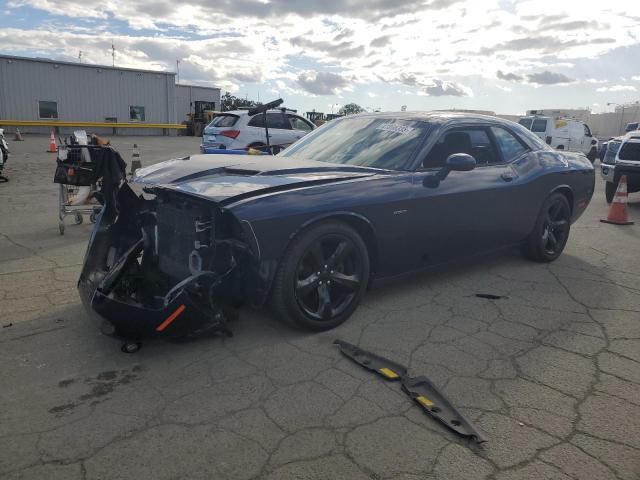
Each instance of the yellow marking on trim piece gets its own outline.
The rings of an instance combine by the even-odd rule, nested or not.
[[[417,398],[416,396],[416,401],[426,408],[430,409],[434,406],[434,402],[428,398],[424,396],[418,396]]]
[[[379,371],[382,375],[390,379],[395,379],[399,378],[399,375],[390,369],[386,368],[383,368],[379,369]]]

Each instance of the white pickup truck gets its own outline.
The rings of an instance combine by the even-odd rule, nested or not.
[[[519,123],[531,131],[553,148],[584,153],[587,157],[593,163],[597,156],[599,146],[598,141],[592,134],[588,125],[580,121],[572,119],[533,115],[520,118]]]

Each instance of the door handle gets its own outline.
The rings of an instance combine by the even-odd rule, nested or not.
[[[507,173],[503,173],[501,176],[501,177],[505,182],[509,182],[513,181],[515,177],[512,175]]]

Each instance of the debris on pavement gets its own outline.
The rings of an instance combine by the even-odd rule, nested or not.
[[[394,381],[399,380],[403,391],[429,414],[450,429],[463,436],[475,440],[478,444],[487,441],[475,428],[438,389],[426,376],[420,376],[415,378],[408,376],[408,368],[376,354],[363,350],[356,346],[340,340],[335,340],[334,344],[339,346],[341,353],[363,367],[382,376],[388,380]]]

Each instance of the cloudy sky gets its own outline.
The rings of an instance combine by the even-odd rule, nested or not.
[[[85,0],[0,0],[3,27],[0,31],[0,53],[77,61],[80,51],[84,63],[111,64],[111,43],[116,47],[116,66],[176,71],[176,59],[180,59],[180,82],[217,86],[236,95],[265,101],[281,96],[291,109],[329,111],[352,101],[370,109],[399,110],[405,104],[409,110],[469,108],[516,114],[532,108],[588,107],[597,112],[607,109],[607,102],[626,102],[640,99],[640,0],[346,0]]]

